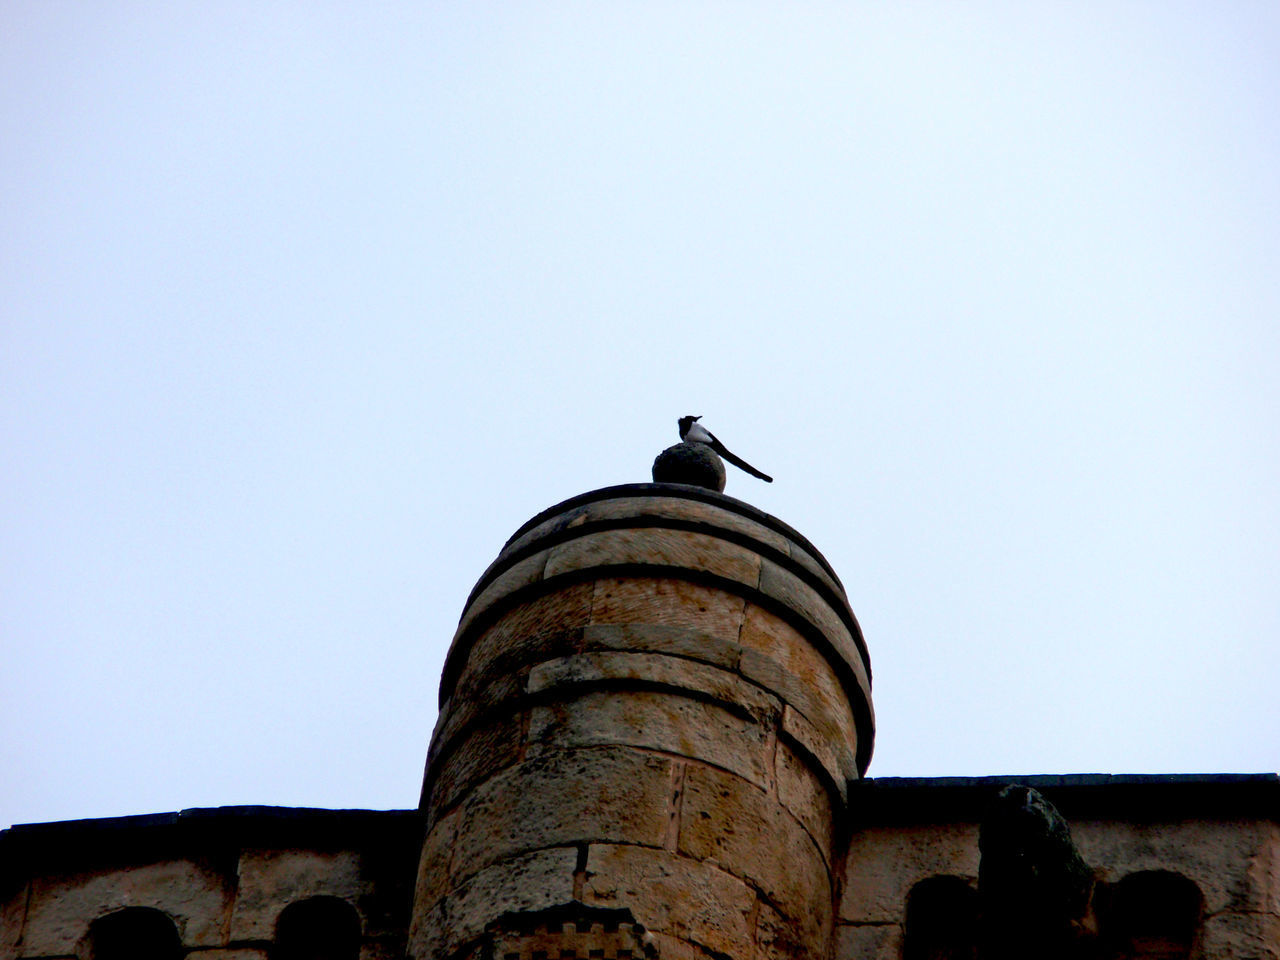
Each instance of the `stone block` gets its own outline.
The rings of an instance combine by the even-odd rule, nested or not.
[[[477,873],[444,899],[446,929],[435,936],[436,945],[431,953],[436,957],[450,956],[462,946],[482,935],[488,924],[506,913],[539,910],[574,900],[574,883],[578,852],[575,847],[540,850],[495,864]]]
[[[907,895],[916,883],[931,876],[946,875],[976,878],[978,869],[978,825],[973,823],[950,823],[863,828],[853,835],[848,846],[839,915],[840,921],[858,924],[900,923],[903,918]]]
[[[525,692],[525,677],[520,671],[489,676],[472,696],[453,698],[441,709],[428,751],[428,763],[434,762],[437,757],[452,748],[453,740],[470,727],[499,723],[505,717],[517,712],[522,704]]]
[[[760,900],[755,922],[756,959],[761,960],[829,960],[831,944],[831,916],[829,908],[824,912],[825,924],[821,929],[810,929],[811,925],[781,913],[766,901]]]
[[[880,924],[840,925],[836,930],[834,960],[899,960],[902,956],[903,935],[901,927],[895,923]]]
[[[739,669],[747,678],[772,690],[807,716],[824,735],[841,741],[853,749],[856,742],[856,727],[847,692],[834,666],[801,634],[779,617],[752,603],[745,608],[739,641],[744,648]]]
[[[299,849],[273,850],[248,849],[242,852],[239,864],[239,885],[231,917],[229,941],[268,940],[274,936],[275,924],[282,910],[292,903],[315,896],[334,896],[356,905],[363,896],[372,892],[372,883],[364,876],[360,855],[355,850],[323,851]]]
[[[739,644],[722,640],[707,633],[684,627],[675,627],[637,623],[594,624],[585,628],[583,634],[583,647],[584,651],[603,650],[623,650],[659,653],[692,659],[732,671],[737,668],[742,649]]]
[[[835,825],[832,794],[805,761],[783,741],[779,743],[775,756],[775,776],[779,800],[804,827],[824,855],[829,857],[834,847]]]
[[[267,947],[258,948],[241,946],[227,948],[201,949],[187,954],[187,960],[269,960],[270,951]],[[364,950],[361,949],[361,960],[363,960]]]
[[[740,880],[712,866],[649,848],[620,845],[591,845],[588,854],[583,899],[593,905],[630,908],[637,921],[656,934],[666,934],[694,944],[722,957],[750,957],[752,942],[751,918],[756,899],[752,890]]]
[[[788,554],[790,541],[780,533],[731,510],[699,501],[674,498],[641,497],[637,498],[621,498],[594,503],[588,506],[589,517],[592,522],[613,520],[645,516],[661,516],[733,532],[759,542],[784,554]]]
[[[542,550],[512,564],[496,576],[468,605],[464,611],[455,634],[455,640],[469,629],[477,616],[516,591],[542,580],[550,550]]]
[[[651,564],[704,571],[754,587],[759,579],[760,557],[753,551],[710,535],[687,531],[648,527],[637,529],[614,529],[591,532],[552,548],[546,564],[546,577],[610,564]]]
[[[508,769],[476,789],[466,801],[454,848],[454,875],[460,879],[501,860],[536,849],[586,842],[609,842],[661,846],[671,817],[672,760],[624,747],[596,747],[536,756]]]
[[[564,687],[627,683],[643,683],[686,691],[714,701],[741,712],[758,722],[774,725],[781,708],[779,701],[733,673],[690,660],[658,654],[610,651],[585,653],[540,664],[532,669],[528,682],[528,693],[537,694]]]
[[[580,629],[590,621],[593,590],[592,583],[547,585],[549,592],[518,604],[506,611],[478,635],[470,636],[467,649],[456,648],[450,652],[450,658],[461,657],[455,673],[456,690],[442,689],[443,694],[458,703],[475,695],[491,676],[517,671],[521,665],[545,660],[571,651],[580,637]]]
[[[233,878],[186,860],[173,860],[137,866],[32,879],[21,950],[25,956],[46,956],[72,954],[93,920],[126,907],[148,907],[167,913],[175,922],[181,941],[185,947],[218,946],[226,942],[226,915],[231,900]]]
[[[651,932],[650,935],[657,948],[657,953],[659,960],[724,960],[720,955],[711,953],[696,945],[668,934]]]
[[[406,956],[412,960],[443,960],[447,955],[448,920],[446,910],[446,899],[441,899],[428,909],[415,909],[411,915],[406,947]]]
[[[523,717],[519,714],[512,714],[471,730],[457,748],[436,761],[428,771],[431,786],[427,803],[428,809],[433,817],[453,807],[476,785],[519,759],[523,735]]]
[[[792,610],[817,628],[843,660],[849,665],[863,690],[869,695],[870,685],[862,655],[848,627],[824,597],[789,570],[767,560],[762,563],[760,578],[760,589],[762,593]]]
[[[1280,916],[1270,913],[1246,913],[1227,912],[1206,917],[1203,923],[1198,956],[1209,958],[1231,958],[1235,960],[1280,960]]]
[[[1131,873],[1150,870],[1166,870],[1179,873],[1196,884],[1203,895],[1206,915],[1224,912],[1279,912],[1273,908],[1280,880],[1277,863],[1276,825],[1262,821],[1183,820],[1175,822],[1093,821],[1071,822],[1072,834],[1085,860],[1109,882],[1117,882]]]
[[[365,940],[360,947],[358,960],[405,960],[405,944],[402,938],[387,940]],[[187,958],[187,960],[203,960],[203,958]],[[269,956],[263,960],[270,960]]]
[[[679,817],[678,853],[717,866],[759,888],[782,915],[786,926],[800,942],[817,947],[831,921],[832,883],[824,856],[799,822],[772,796],[738,776],[692,764],[686,770]]]
[[[425,836],[422,852],[419,859],[414,897],[414,912],[421,912],[435,905],[447,892],[453,881],[453,854],[458,824],[461,818],[462,807],[458,807],[437,820]]]
[[[840,795],[842,800],[846,798],[848,780],[857,778],[858,774],[852,751],[839,741],[823,735],[807,718],[788,704],[783,711],[781,733],[803,752],[812,757],[826,774],[833,789]]]
[[[557,514],[540,523],[506,545],[500,553],[501,557],[517,552],[545,538],[555,538],[565,531],[582,525],[587,518],[589,505],[581,505]]]
[[[789,556],[793,562],[804,569],[806,573],[820,581],[837,597],[844,601],[844,607],[848,607],[846,595],[842,586],[811,553],[797,543],[789,542]]]
[[[9,889],[5,892],[12,892],[11,896],[0,904],[0,960],[14,960],[18,955],[18,946],[22,938],[28,895],[28,884],[24,883]]]
[[[717,705],[661,691],[639,690],[591,691],[575,698],[532,707],[528,738],[530,755],[537,749],[554,750],[605,744],[626,745],[680,755],[724,768],[762,786],[771,782],[774,731]]]
[[[623,624],[642,623],[689,628],[707,633],[723,641],[737,642],[745,600],[735,594],[677,579],[659,578],[605,578],[596,581],[590,620],[595,624]]]

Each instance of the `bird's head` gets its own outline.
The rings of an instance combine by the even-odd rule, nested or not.
[[[701,419],[701,416],[685,416],[678,419],[679,433],[682,439],[685,437],[693,423]]]

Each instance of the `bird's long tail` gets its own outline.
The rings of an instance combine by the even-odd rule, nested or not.
[[[773,482],[773,478],[752,466],[734,454],[724,448],[723,444],[717,443],[715,447],[717,453],[734,465],[748,473],[766,482]]]

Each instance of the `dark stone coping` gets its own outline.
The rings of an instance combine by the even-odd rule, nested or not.
[[[934,823],[979,822],[999,790],[1009,784],[1027,785],[1041,792],[1069,820],[1168,821],[1178,819],[1235,819],[1280,820],[1280,776],[1273,773],[1249,774],[1084,774],[924,778],[871,778],[849,784],[849,824],[850,828]]]
[[[0,885],[7,886],[32,875],[144,863],[195,856],[215,859],[236,854],[244,847],[278,848],[299,847],[318,850],[385,849],[396,855],[403,851],[416,863],[426,820],[418,810],[343,810],[265,806],[227,806],[142,815],[15,825],[0,833]]]
[[[601,488],[572,497],[544,510],[526,522],[509,537],[504,548],[536,526],[568,510],[593,502],[630,497],[669,497],[704,502],[738,514],[769,528],[794,542],[807,551],[840,588],[844,589],[842,582],[827,560],[808,539],[783,521],[743,501],[706,488],[685,484],[663,483],[630,483]]]

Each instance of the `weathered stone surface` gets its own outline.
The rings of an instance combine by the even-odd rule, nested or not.
[[[569,904],[558,905],[547,911],[507,916],[489,928],[490,944],[487,953],[491,957],[509,960],[557,957],[566,959],[591,957],[614,960],[655,955],[656,944],[644,926],[635,922],[629,910],[590,906],[576,901]]]
[[[584,650],[625,650],[660,653],[694,659],[725,669],[733,670],[737,668],[742,650],[741,646],[686,627],[674,627],[637,623],[619,624],[595,624],[584,628],[583,644]]]
[[[759,903],[755,923],[756,957],[760,960],[826,960],[830,956],[831,934],[831,916],[829,907],[825,912],[822,929],[807,929],[813,926],[781,913],[763,899]]]
[[[464,611],[455,634],[455,642],[470,626],[476,617],[493,605],[517,590],[538,582],[542,579],[550,551],[544,550],[533,554],[513,564],[492,580],[468,606]]]
[[[433,906],[445,895],[454,879],[452,864],[458,825],[462,816],[462,807],[459,806],[437,820],[426,834],[421,855],[419,859],[414,898],[414,912],[422,912]]]
[[[187,955],[193,960],[268,960],[271,951],[266,948],[255,948],[239,946],[219,949],[202,949]],[[373,960],[374,953],[367,948],[362,947],[361,960]]]
[[[487,925],[504,914],[528,910],[541,910],[573,900],[573,876],[577,862],[577,850],[572,847],[557,847],[552,850],[538,850],[481,870],[427,910],[414,910],[408,938],[408,955],[418,960],[443,960],[454,955],[463,946],[480,937]]]
[[[841,925],[837,927],[836,934],[835,960],[901,960],[903,935],[901,927],[895,923],[861,925]]]
[[[696,945],[680,939],[670,934],[651,932],[650,936],[657,947],[657,955],[660,960],[718,960],[719,956],[711,953]]]
[[[685,659],[658,654],[626,652],[593,652],[558,659],[533,667],[528,680],[528,693],[536,694],[559,688],[613,682],[635,681],[692,692],[742,712],[758,722],[774,724],[781,709],[780,701],[730,672]]]
[[[816,727],[790,705],[786,705],[783,711],[781,732],[805,753],[814,758],[828,776],[830,786],[844,799],[848,779],[855,779],[858,775],[851,751],[841,743],[823,735]]]
[[[855,833],[850,841],[839,914],[841,921],[859,923],[896,923],[901,921],[908,893],[916,882],[937,875],[953,875],[976,879],[979,863],[977,824],[953,824],[906,825],[884,828],[865,828]]]
[[[222,945],[225,941],[225,920],[231,897],[231,878],[184,859],[68,876],[38,877],[31,881],[22,948],[24,956],[48,956],[73,953],[94,919],[129,906],[159,909],[174,919],[185,947]]]
[[[708,633],[724,641],[736,643],[742,622],[744,600],[739,596],[679,579],[655,578],[606,578],[596,581],[590,620],[596,624],[645,623],[689,628]]]
[[[452,955],[458,948],[481,935],[487,924],[508,912],[541,910],[574,899],[574,879],[578,853],[576,848],[556,848],[537,851],[493,865],[479,872],[442,900],[446,930],[427,933],[422,939],[430,944],[432,956],[439,958]]]
[[[18,944],[22,937],[28,896],[28,884],[22,883],[16,889],[7,889],[5,894],[10,894],[9,899],[0,903],[0,960],[14,960],[18,955]]]
[[[671,497],[624,497],[591,503],[587,508],[589,520],[593,522],[645,516],[660,516],[702,524],[722,530],[744,535],[784,554],[789,554],[790,542],[786,537],[774,530],[727,508],[694,500],[688,500]]]
[[[822,582],[834,593],[839,597],[844,598],[845,594],[843,587],[827,571],[808,550],[796,543],[789,542],[789,555],[792,561],[802,567],[807,572]]]
[[[1182,874],[1196,884],[1203,895],[1206,915],[1224,912],[1280,912],[1272,907],[1276,896],[1277,870],[1276,858],[1280,853],[1275,841],[1275,825],[1263,822],[1197,820],[1146,823],[1103,821],[1072,822],[1072,830],[1082,856],[1109,882],[1117,882],[1129,873],[1148,870],[1167,870]]]
[[[686,769],[680,812],[678,853],[719,867],[759,887],[785,918],[789,934],[819,953],[825,953],[825,939],[830,922],[831,880],[824,858],[810,836],[774,797],[738,776],[692,764]]]
[[[834,814],[830,792],[825,789],[808,764],[803,760],[784,741],[779,743],[775,756],[775,776],[779,800],[804,827],[824,855],[829,857],[834,845]]]
[[[860,685],[869,698],[870,684],[861,653],[845,623],[822,596],[793,573],[770,561],[764,560],[761,567],[760,588],[761,592],[791,609],[816,627],[852,669]]]
[[[465,656],[465,667],[459,671],[457,689],[443,691],[457,702],[476,693],[491,674],[513,671],[523,664],[541,661],[568,651],[562,646],[573,639],[574,631],[590,623],[593,589],[591,582],[555,586],[548,584],[550,592],[519,604],[504,613],[478,636],[472,638],[470,648],[465,651],[453,649],[450,656]]]
[[[652,477],[655,483],[678,483],[701,487],[723,493],[726,480],[726,472],[722,461],[712,449],[704,444],[681,442],[664,450],[656,457],[652,467]]]
[[[556,535],[565,530],[582,525],[587,518],[590,505],[580,505],[558,513],[532,528],[506,545],[501,552],[500,557],[513,553],[545,537]]]
[[[484,719],[491,723],[500,720],[502,716],[516,712],[525,692],[525,677],[520,670],[508,673],[490,674],[472,696],[453,698],[442,706],[428,752],[428,763],[433,762],[465,728]],[[565,639],[566,646],[576,646],[571,637]]]
[[[603,530],[585,534],[551,549],[546,565],[546,577],[604,565],[628,563],[662,565],[708,572],[754,587],[759,578],[760,557],[748,549],[707,534],[657,528]]]
[[[773,731],[713,704],[659,691],[633,690],[594,691],[573,699],[533,707],[528,735],[531,753],[536,744],[547,750],[602,744],[631,745],[680,755],[728,769],[762,786],[768,783],[772,773]]]
[[[416,909],[412,912],[406,947],[406,956],[415,960],[434,960],[443,956],[446,950],[445,944],[448,922],[445,899],[441,899],[428,909]]]
[[[1239,958],[1243,960],[1280,960],[1280,916],[1270,913],[1247,913],[1228,912],[1206,917],[1203,925],[1198,956],[1209,958]]]
[[[811,645],[809,641],[779,617],[753,604],[746,604],[739,640],[744,649],[739,668],[747,678],[772,690],[807,716],[824,735],[841,742],[854,750],[857,736],[853,713],[845,690],[831,663]],[[785,669],[779,674],[778,665]]]
[[[292,902],[314,896],[335,896],[353,903],[371,891],[372,884],[364,877],[359,853],[350,850],[330,852],[299,849],[282,850],[244,850],[239,865],[240,883],[231,917],[229,941],[271,939],[280,912]]]
[[[491,864],[531,850],[581,842],[611,842],[661,846],[671,814],[672,760],[624,747],[595,747],[539,756],[513,766],[476,789],[467,800],[454,849],[455,877],[464,877]]]
[[[470,789],[496,772],[514,763],[519,759],[523,735],[523,720],[521,715],[513,714],[472,730],[458,748],[441,758],[435,767],[427,772],[431,785],[427,805],[433,817],[452,807],[463,798]]]
[[[593,845],[589,848],[583,898],[588,903],[631,909],[637,920],[656,933],[665,933],[729,957],[750,957],[753,937],[750,920],[756,896],[744,882],[709,865],[674,856],[661,850],[623,845]]]

